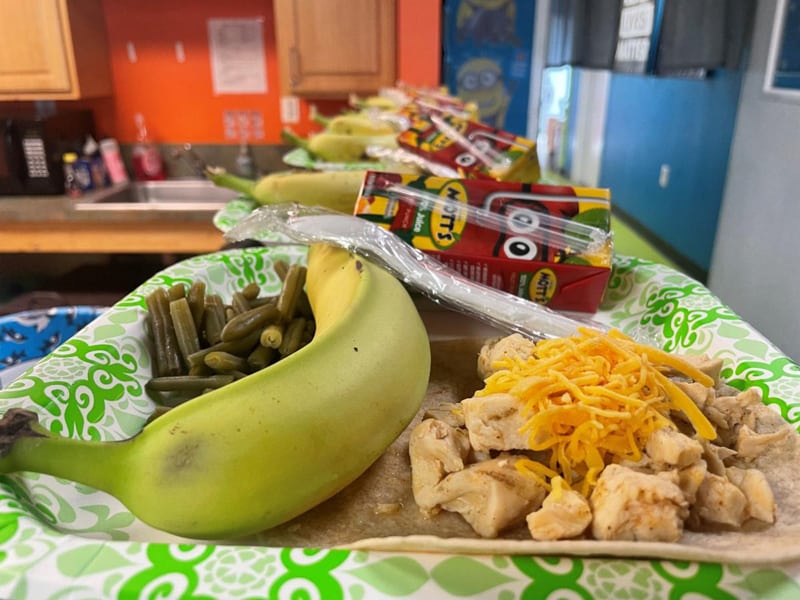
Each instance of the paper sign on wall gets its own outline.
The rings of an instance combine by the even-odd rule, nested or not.
[[[208,31],[213,90],[214,95],[231,94],[258,94],[267,92],[266,67],[263,34],[264,18],[243,18],[241,19],[208,19]]]

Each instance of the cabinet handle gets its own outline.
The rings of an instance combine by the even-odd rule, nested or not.
[[[302,78],[300,71],[300,56],[297,48],[293,46],[289,50],[289,65],[290,85],[295,88],[300,82]]]

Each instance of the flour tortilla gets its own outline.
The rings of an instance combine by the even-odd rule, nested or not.
[[[406,430],[376,463],[356,481],[334,497],[290,522],[259,534],[255,542],[263,545],[287,547],[341,547],[366,550],[439,552],[448,553],[634,557],[753,564],[774,564],[800,559],[800,488],[796,473],[800,460],[800,436],[793,430],[750,465],[762,470],[771,484],[777,505],[777,521],[771,526],[748,523],[744,530],[707,533],[686,531],[679,543],[578,540],[547,542],[533,540],[524,524],[503,533],[502,539],[481,539],[459,514],[444,511],[429,519],[423,515],[413,500],[408,443],[410,432],[420,421],[425,408],[447,402],[458,402],[483,386],[476,373],[477,357],[483,339],[432,342],[432,371],[427,396],[419,413]],[[765,406],[758,417],[763,429],[775,430],[787,426],[778,414]]]

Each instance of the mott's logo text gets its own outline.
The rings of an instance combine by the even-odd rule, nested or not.
[[[528,288],[528,296],[533,301],[542,304],[548,304],[555,294],[557,286],[557,278],[555,272],[549,268],[542,268],[531,275]]]
[[[430,232],[431,238],[437,248],[444,249],[449,248],[459,240],[465,228],[467,220],[466,204],[467,200],[466,190],[460,182],[452,181],[439,190],[439,195],[447,201],[440,207],[435,207],[430,216]]]
[[[450,146],[456,142],[449,136],[442,132],[437,134],[430,140],[430,146],[432,151],[437,151]],[[453,130],[463,135],[466,131],[468,123],[464,121],[457,120],[449,123]]]

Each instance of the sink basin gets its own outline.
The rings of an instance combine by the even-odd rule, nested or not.
[[[206,180],[186,179],[188,180],[170,180],[147,182],[133,182],[87,194],[74,205],[75,210],[159,210],[216,211],[238,196],[237,192],[221,188]]]

